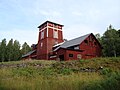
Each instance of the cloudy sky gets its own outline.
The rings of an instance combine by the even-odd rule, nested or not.
[[[105,32],[107,27],[111,24],[112,24],[115,29],[120,29],[120,0],[0,0],[0,41],[4,38],[6,38],[8,42],[12,37],[15,41],[16,38],[22,45],[25,41],[26,42],[30,45],[33,43],[37,43],[38,39],[38,28],[37,28],[39,25],[47,20],[62,24],[64,25],[63,34],[64,32],[64,38],[68,39],[69,40],[73,38],[75,38],[85,34],[92,33],[97,34],[95,33],[100,33],[101,35]]]

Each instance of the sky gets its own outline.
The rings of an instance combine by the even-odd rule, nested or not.
[[[91,33],[95,34],[100,33],[102,36],[105,31],[110,24],[116,29],[120,29],[120,0],[0,0],[0,41],[5,38],[8,41],[12,38],[19,41],[21,45],[25,42],[27,42],[29,45],[34,44],[38,42],[38,29],[37,27],[44,22],[48,20],[50,21],[64,25],[63,32],[63,36],[64,38],[69,40],[86,34]]]

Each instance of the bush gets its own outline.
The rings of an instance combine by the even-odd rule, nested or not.
[[[91,84],[89,84],[86,88],[85,86],[85,90],[120,90],[120,72],[112,72],[110,76],[111,77],[108,77],[103,80],[94,82]],[[107,70],[106,69],[106,71],[107,71]]]
[[[59,70],[59,74],[68,75],[70,75],[72,72],[72,70],[68,68],[64,68]]]
[[[107,75],[111,74],[112,70],[108,68],[103,68],[100,72],[101,75]]]
[[[41,73],[43,75],[54,75],[55,74],[54,70],[50,68],[48,68],[44,69]]]
[[[17,68],[13,69],[13,75],[20,76],[25,76],[30,77],[34,76],[35,73],[36,75],[36,70],[33,68],[28,67],[24,68]]]
[[[89,60],[84,60],[82,59],[78,61],[81,63],[87,63],[91,61]]]

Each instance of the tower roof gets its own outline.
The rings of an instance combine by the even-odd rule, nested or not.
[[[45,24],[47,23],[51,23],[57,25],[59,25],[63,27],[65,25],[63,25],[56,23],[49,21],[47,21],[45,22],[39,26],[37,27],[39,28]]]

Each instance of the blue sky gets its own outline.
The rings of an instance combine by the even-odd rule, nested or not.
[[[120,29],[120,0],[0,0],[0,41],[4,38],[6,38],[8,42],[12,37],[15,41],[16,38],[22,45],[25,41],[26,42],[30,45],[33,43],[37,43],[38,39],[38,28],[37,28],[39,25],[47,20],[62,24],[64,25],[63,33],[64,37],[65,38],[69,40],[80,36],[85,34],[92,33],[97,34],[95,33],[100,33],[101,35],[105,32],[107,27],[111,24],[112,24],[115,29]]]

